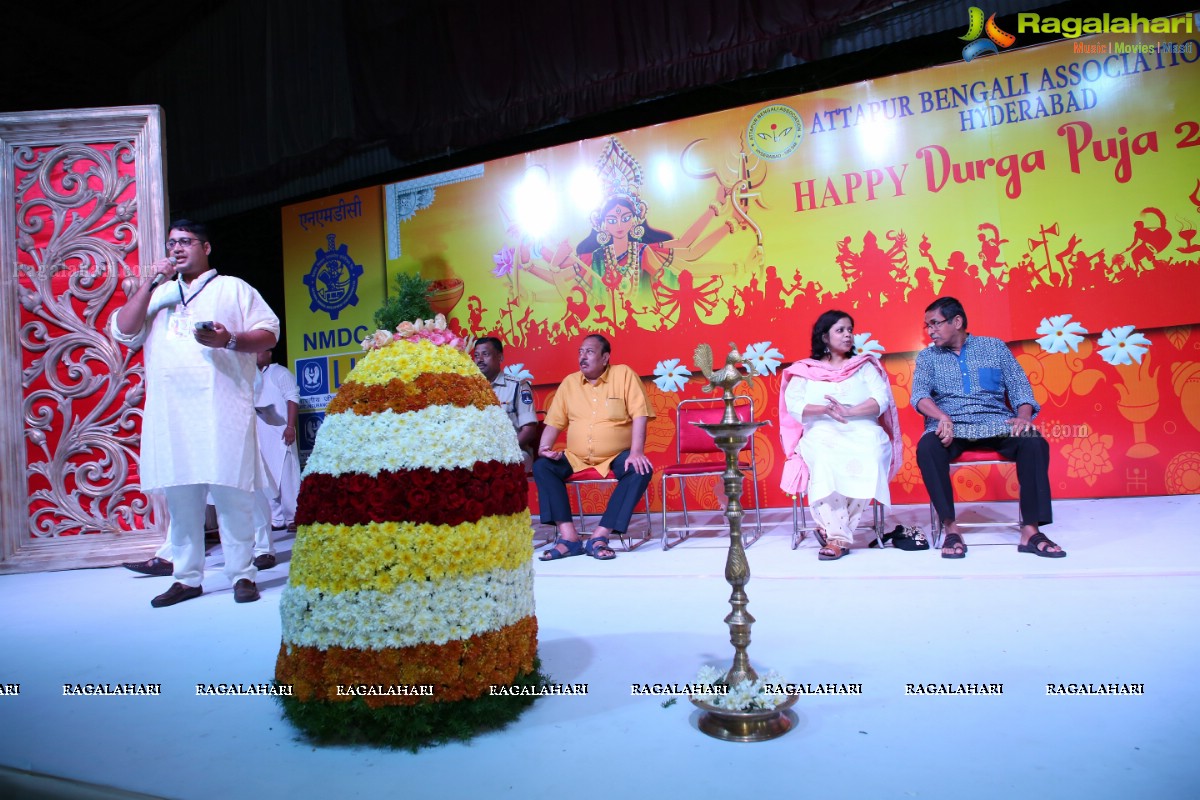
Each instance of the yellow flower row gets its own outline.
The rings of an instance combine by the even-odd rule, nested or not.
[[[427,373],[447,373],[468,376],[479,376],[479,370],[465,353],[453,347],[435,345],[428,341],[423,340],[417,342],[397,341],[386,347],[371,351],[359,360],[346,381],[368,385],[384,384],[397,379],[407,382]]]
[[[532,552],[530,513],[523,511],[513,515],[484,517],[477,521],[454,526],[423,523],[381,522],[362,525],[316,524],[303,526],[298,534],[290,567],[290,582],[315,589],[336,592],[359,590],[392,591],[399,584],[409,581],[439,580],[480,574],[497,569],[513,569],[530,559]]]

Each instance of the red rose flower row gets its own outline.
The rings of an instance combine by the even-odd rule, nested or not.
[[[300,525],[319,523],[353,525],[388,521],[453,525],[477,521],[485,516],[515,514],[527,508],[528,486],[523,464],[505,464],[497,461],[477,462],[473,467],[434,471],[428,468],[397,471],[381,471],[374,477],[360,473],[346,473],[336,476],[313,472],[302,479],[295,522]]]

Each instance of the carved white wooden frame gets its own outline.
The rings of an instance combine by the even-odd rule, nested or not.
[[[0,352],[0,573],[98,566],[142,555],[162,542],[162,528],[152,522],[166,518],[138,499],[128,501],[130,473],[138,458],[138,436],[131,431],[142,407],[142,373],[96,324],[95,316],[138,274],[134,254],[147,261],[167,236],[162,110],[157,105],[0,114]],[[43,448],[63,474],[70,472],[75,489],[69,489],[62,475],[47,475],[52,487],[40,499],[54,511],[34,514],[28,493],[26,442]],[[70,174],[73,163],[86,168],[58,188],[43,181],[38,185],[47,202],[24,203],[25,213],[18,214],[17,168],[40,181],[54,164]],[[84,448],[96,458],[82,468],[45,446],[45,432],[57,425],[58,451]],[[114,401],[100,413],[81,416],[71,410],[74,398],[103,392]],[[116,175],[116,160],[134,164],[134,200],[116,203],[128,181]],[[55,271],[66,269],[70,275],[66,290],[54,298],[50,280]],[[24,389],[37,376],[50,379],[50,389],[26,399]],[[22,372],[22,349],[40,352],[38,361]],[[34,250],[31,232],[49,233],[49,245]],[[22,327],[19,316],[22,305],[39,319]],[[50,374],[62,360],[70,377],[61,381]],[[23,271],[36,289],[31,291],[21,285],[18,271]],[[79,313],[69,300],[85,304]]]

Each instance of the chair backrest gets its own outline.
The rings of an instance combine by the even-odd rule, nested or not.
[[[680,401],[676,409],[677,425],[677,461],[681,460],[683,454],[720,452],[716,446],[712,437],[693,423],[719,423],[724,415],[724,402],[717,399],[691,399]],[[735,399],[735,413],[740,421],[754,422],[753,398],[745,395],[737,395]],[[753,456],[753,436],[750,440],[751,455]]]

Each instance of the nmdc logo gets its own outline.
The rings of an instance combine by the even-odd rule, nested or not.
[[[988,17],[985,24],[984,12],[981,8],[972,6],[969,10],[969,24],[967,33],[959,38],[969,43],[962,49],[964,61],[969,62],[976,58],[986,55],[999,53],[999,48],[1008,48],[1016,41],[1016,37],[1000,29],[995,20],[995,13]],[[979,38],[986,33],[987,39]]]
[[[357,305],[357,284],[364,271],[363,267],[357,264],[348,255],[346,243],[335,247],[336,235],[330,234],[327,238],[329,250],[316,250],[316,260],[308,274],[302,280],[308,288],[311,300],[310,311],[326,311],[332,320],[337,320],[341,311],[349,306]]]

